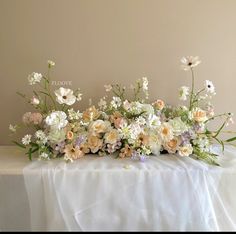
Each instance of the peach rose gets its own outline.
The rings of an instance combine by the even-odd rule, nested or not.
[[[111,131],[106,133],[105,136],[105,142],[109,144],[114,144],[118,141],[120,137],[119,138],[119,134],[117,130],[114,129],[112,130]]]
[[[68,140],[72,140],[74,136],[74,135],[72,131],[68,131],[66,135],[66,136]]]
[[[96,106],[93,106],[89,108],[84,111],[82,116],[84,121],[88,122],[94,120],[95,120],[100,116],[100,112],[94,107]]]
[[[156,100],[153,105],[154,105],[154,108],[155,106],[158,110],[162,110],[165,106],[165,105],[164,101],[159,99],[160,100]]]
[[[95,136],[91,135],[90,137],[89,135],[88,141],[88,145],[92,153],[96,153],[98,150],[102,148],[103,142],[101,139]]]
[[[197,109],[193,112],[193,119],[197,122],[204,122],[208,119],[207,116],[207,112],[199,108]]]
[[[140,145],[148,145],[149,143],[149,136],[142,133],[140,133],[138,137],[138,142],[139,140]]]
[[[98,135],[102,133],[105,133],[110,124],[108,121],[98,120],[97,120],[93,122],[89,125],[89,130],[92,135]]]
[[[164,147],[168,152],[169,153],[171,154],[176,153],[177,149],[179,145],[179,143],[180,143],[178,138],[174,138],[168,142],[164,145]]]
[[[72,160],[76,160],[84,156],[84,154],[77,145],[75,148],[73,145],[69,144],[70,145],[66,145],[64,151],[65,155],[65,159],[68,159],[74,161]]]
[[[126,144],[124,148],[122,148],[120,152],[119,157],[123,158],[126,157],[131,157],[133,152],[132,148],[128,145]]]

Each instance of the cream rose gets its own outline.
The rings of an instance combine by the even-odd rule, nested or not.
[[[114,144],[120,139],[119,134],[117,130],[114,129],[110,131],[105,134],[105,142],[109,144]]]
[[[188,155],[192,154],[193,150],[193,148],[191,144],[187,144],[187,145],[180,147],[179,147],[178,151],[180,156],[184,156],[182,157],[186,156],[190,156]]]
[[[105,133],[110,125],[111,124],[107,121],[99,120],[97,120],[93,122],[89,125],[89,131],[91,134],[96,136],[102,133]]]
[[[179,140],[178,138],[174,138],[168,142],[164,145],[164,147],[168,152],[168,153],[172,154],[176,152],[179,145]]]

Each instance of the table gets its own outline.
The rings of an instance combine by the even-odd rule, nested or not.
[[[12,146],[0,146],[0,231],[7,231],[55,231],[177,231],[236,231],[236,150],[232,147],[227,147],[224,153],[219,158],[222,167],[211,166],[189,157],[179,157],[175,155],[162,155],[158,157],[152,157],[144,163],[125,159],[114,159],[108,156],[103,157],[87,156],[71,164],[58,160],[44,162],[35,160],[31,163],[20,149]],[[220,153],[220,149],[217,145],[214,150]]]

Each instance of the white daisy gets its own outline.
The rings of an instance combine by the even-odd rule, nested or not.
[[[22,143],[25,145],[29,145],[31,141],[31,137],[33,137],[29,134],[25,135],[22,139]]]
[[[187,57],[183,57],[181,60],[182,66],[181,64],[182,69],[186,71],[192,69],[194,67],[195,67],[201,63],[201,61],[200,61],[198,56],[195,57],[191,56],[185,56]]]
[[[206,91],[214,95],[215,95],[215,88],[212,82],[208,80],[207,81],[206,79],[205,84]]]
[[[30,85],[33,85],[40,82],[43,76],[42,75],[42,74],[34,72],[28,76],[28,80]]]
[[[60,104],[73,105],[75,103],[76,99],[75,95],[73,95],[73,91],[70,89],[68,89],[61,87],[59,89],[54,92],[56,96],[56,101]]]

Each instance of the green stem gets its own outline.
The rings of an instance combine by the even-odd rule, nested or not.
[[[191,68],[192,81],[191,88],[190,100],[189,107],[190,112],[191,111],[193,107],[192,104],[193,106],[193,100],[194,96],[193,98],[194,92],[194,84],[195,80],[194,75],[193,68]]]

